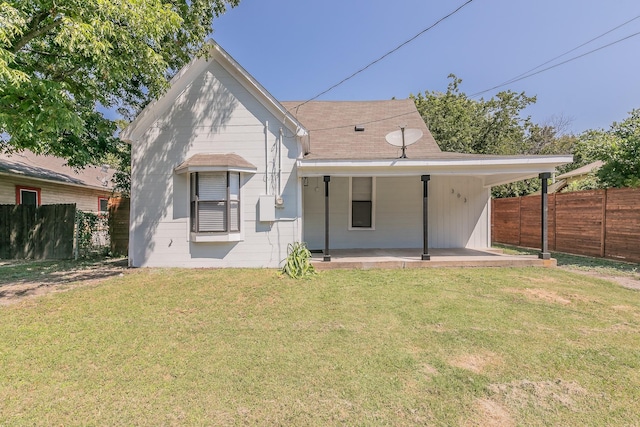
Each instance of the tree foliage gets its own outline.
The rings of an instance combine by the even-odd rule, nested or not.
[[[104,115],[104,111],[115,108],[126,118],[131,118],[139,109],[166,89],[169,77],[201,51],[204,39],[211,31],[212,20],[230,6],[235,6],[239,0],[16,0],[0,1],[0,151],[29,149],[37,153],[54,155],[66,158],[73,167],[101,161],[105,153],[123,151],[114,135],[117,128],[115,122]]]
[[[530,105],[536,102],[536,98],[511,91],[501,91],[494,98],[473,100],[460,90],[461,79],[452,74],[448,76],[451,80],[445,93],[428,91],[423,94],[411,95],[419,111],[442,150],[478,154],[514,155],[523,154],[553,154],[570,153],[576,141],[575,136],[564,134],[570,120],[563,116],[553,117],[547,124],[537,124],[532,122],[530,116],[523,116],[523,111]],[[495,197],[511,197],[529,194],[540,189],[540,180],[536,178],[494,187],[492,191]]]
[[[578,161],[585,164],[597,160],[601,160],[605,163],[596,173],[600,186],[604,188],[615,187],[640,187],[640,109],[631,110],[629,117],[620,123],[614,122],[608,131],[598,130],[589,130],[580,135],[575,154]]]
[[[499,92],[495,97],[488,100],[473,100],[459,89],[462,80],[453,75],[449,75],[451,80],[445,93],[427,91],[423,94],[411,95],[419,111],[442,150],[458,152],[484,154],[520,154],[524,149],[525,136],[531,125],[530,117],[521,117],[521,112],[529,105],[535,102],[535,97],[529,97],[524,94],[510,91]]]

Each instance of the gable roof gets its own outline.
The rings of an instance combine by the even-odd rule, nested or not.
[[[299,106],[302,102],[282,102],[282,105],[304,125],[309,133],[309,139],[305,159],[387,159],[400,157],[402,149],[386,143],[385,137],[388,133],[399,130],[401,127],[419,129],[423,135],[415,144],[406,147],[407,157],[413,159],[433,157],[441,151],[411,99],[401,100],[365,101],[311,101]],[[355,126],[364,127],[364,131],[355,131]]]
[[[28,150],[17,153],[0,153],[0,175],[9,175],[71,185],[111,191],[113,187],[112,178],[115,172],[115,169],[90,166],[76,170],[66,165],[66,160],[58,157],[51,156],[37,155]]]
[[[304,149],[304,157],[296,161],[298,176],[319,176],[329,174],[348,176],[360,174],[392,175],[433,173],[482,176],[485,186],[502,184],[536,176],[539,172],[554,172],[556,166],[571,162],[573,156],[501,156],[447,152],[441,151],[416,108],[413,100],[363,101],[333,101],[279,102],[225,51],[211,39],[208,57],[195,58],[170,81],[170,88],[164,96],[148,105],[120,135],[121,139],[130,142],[138,140],[171,106],[192,81],[205,71],[211,61],[215,61],[248,90],[250,94],[278,118],[282,117],[282,123],[297,136]],[[407,147],[406,158],[400,158],[403,149],[386,143],[385,135],[400,129],[419,129],[423,136],[415,143]],[[364,132],[355,132],[355,126],[364,127]]]
[[[282,123],[296,134],[301,135],[306,133],[300,122],[293,116],[252,76],[223,49],[214,40],[208,40],[209,49],[206,56],[195,58],[178,72],[170,81],[168,90],[163,96],[147,105],[136,117],[120,134],[120,139],[127,142],[135,141],[166,111],[172,106],[175,101],[194,79],[204,71],[211,61],[216,61],[235,78],[259,101],[273,114],[282,118]]]
[[[605,163],[599,160],[594,162],[593,162],[574,170],[564,173],[560,175],[556,176],[556,179],[563,179],[581,176],[586,175],[599,169]]]

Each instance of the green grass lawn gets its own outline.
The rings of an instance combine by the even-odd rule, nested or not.
[[[556,269],[517,269],[479,268],[346,271],[327,271],[309,280],[296,281],[284,278],[272,270],[218,270],[138,269],[96,284],[0,307],[0,425],[311,425],[640,425],[640,293],[605,281]]]

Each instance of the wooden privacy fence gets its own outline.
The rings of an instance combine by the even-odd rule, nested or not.
[[[57,205],[44,205],[39,207],[26,205],[0,205],[0,259],[64,259],[73,257],[75,214],[75,204],[61,204]]]
[[[110,198],[108,203],[109,219],[109,229],[111,249],[112,254],[121,255],[127,255],[128,251],[129,235],[130,200],[127,198],[119,197],[117,198]]]
[[[619,259],[634,262],[640,262],[640,189],[620,189],[592,190],[548,195],[548,232],[549,250],[582,255]],[[541,244],[541,195],[514,198],[492,199],[492,242],[528,247],[539,248]]]

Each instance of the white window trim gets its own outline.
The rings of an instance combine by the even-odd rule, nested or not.
[[[103,214],[108,214],[108,202],[109,198],[104,196],[98,196],[98,213]],[[101,202],[102,200],[106,200],[107,205],[105,210],[104,211],[100,209]]]
[[[352,181],[353,177],[349,176],[349,191],[348,214],[348,231],[375,231],[376,219],[376,177],[371,177],[372,181],[372,193],[371,197],[372,209],[371,215],[372,215],[370,228],[360,227],[352,227],[352,188],[353,190]]]
[[[187,225],[188,236],[188,241],[196,243],[227,242],[235,242],[244,241],[245,236],[244,231],[244,223],[245,219],[244,210],[244,201],[243,180],[246,175],[240,171],[239,178],[239,197],[240,209],[239,213],[240,221],[240,231],[220,232],[192,232],[192,226],[191,215],[188,216]],[[188,192],[188,204],[191,205],[191,174],[196,172],[190,172],[185,174],[187,180]],[[224,172],[234,172],[233,170],[225,169]],[[205,171],[209,172],[210,170]]]
[[[24,204],[23,199],[23,193],[33,193],[35,194],[36,204],[35,206],[37,207],[41,206],[41,189],[39,188],[31,187],[27,187],[19,185],[18,184],[17,189],[19,195],[18,197],[18,201],[20,205]]]

